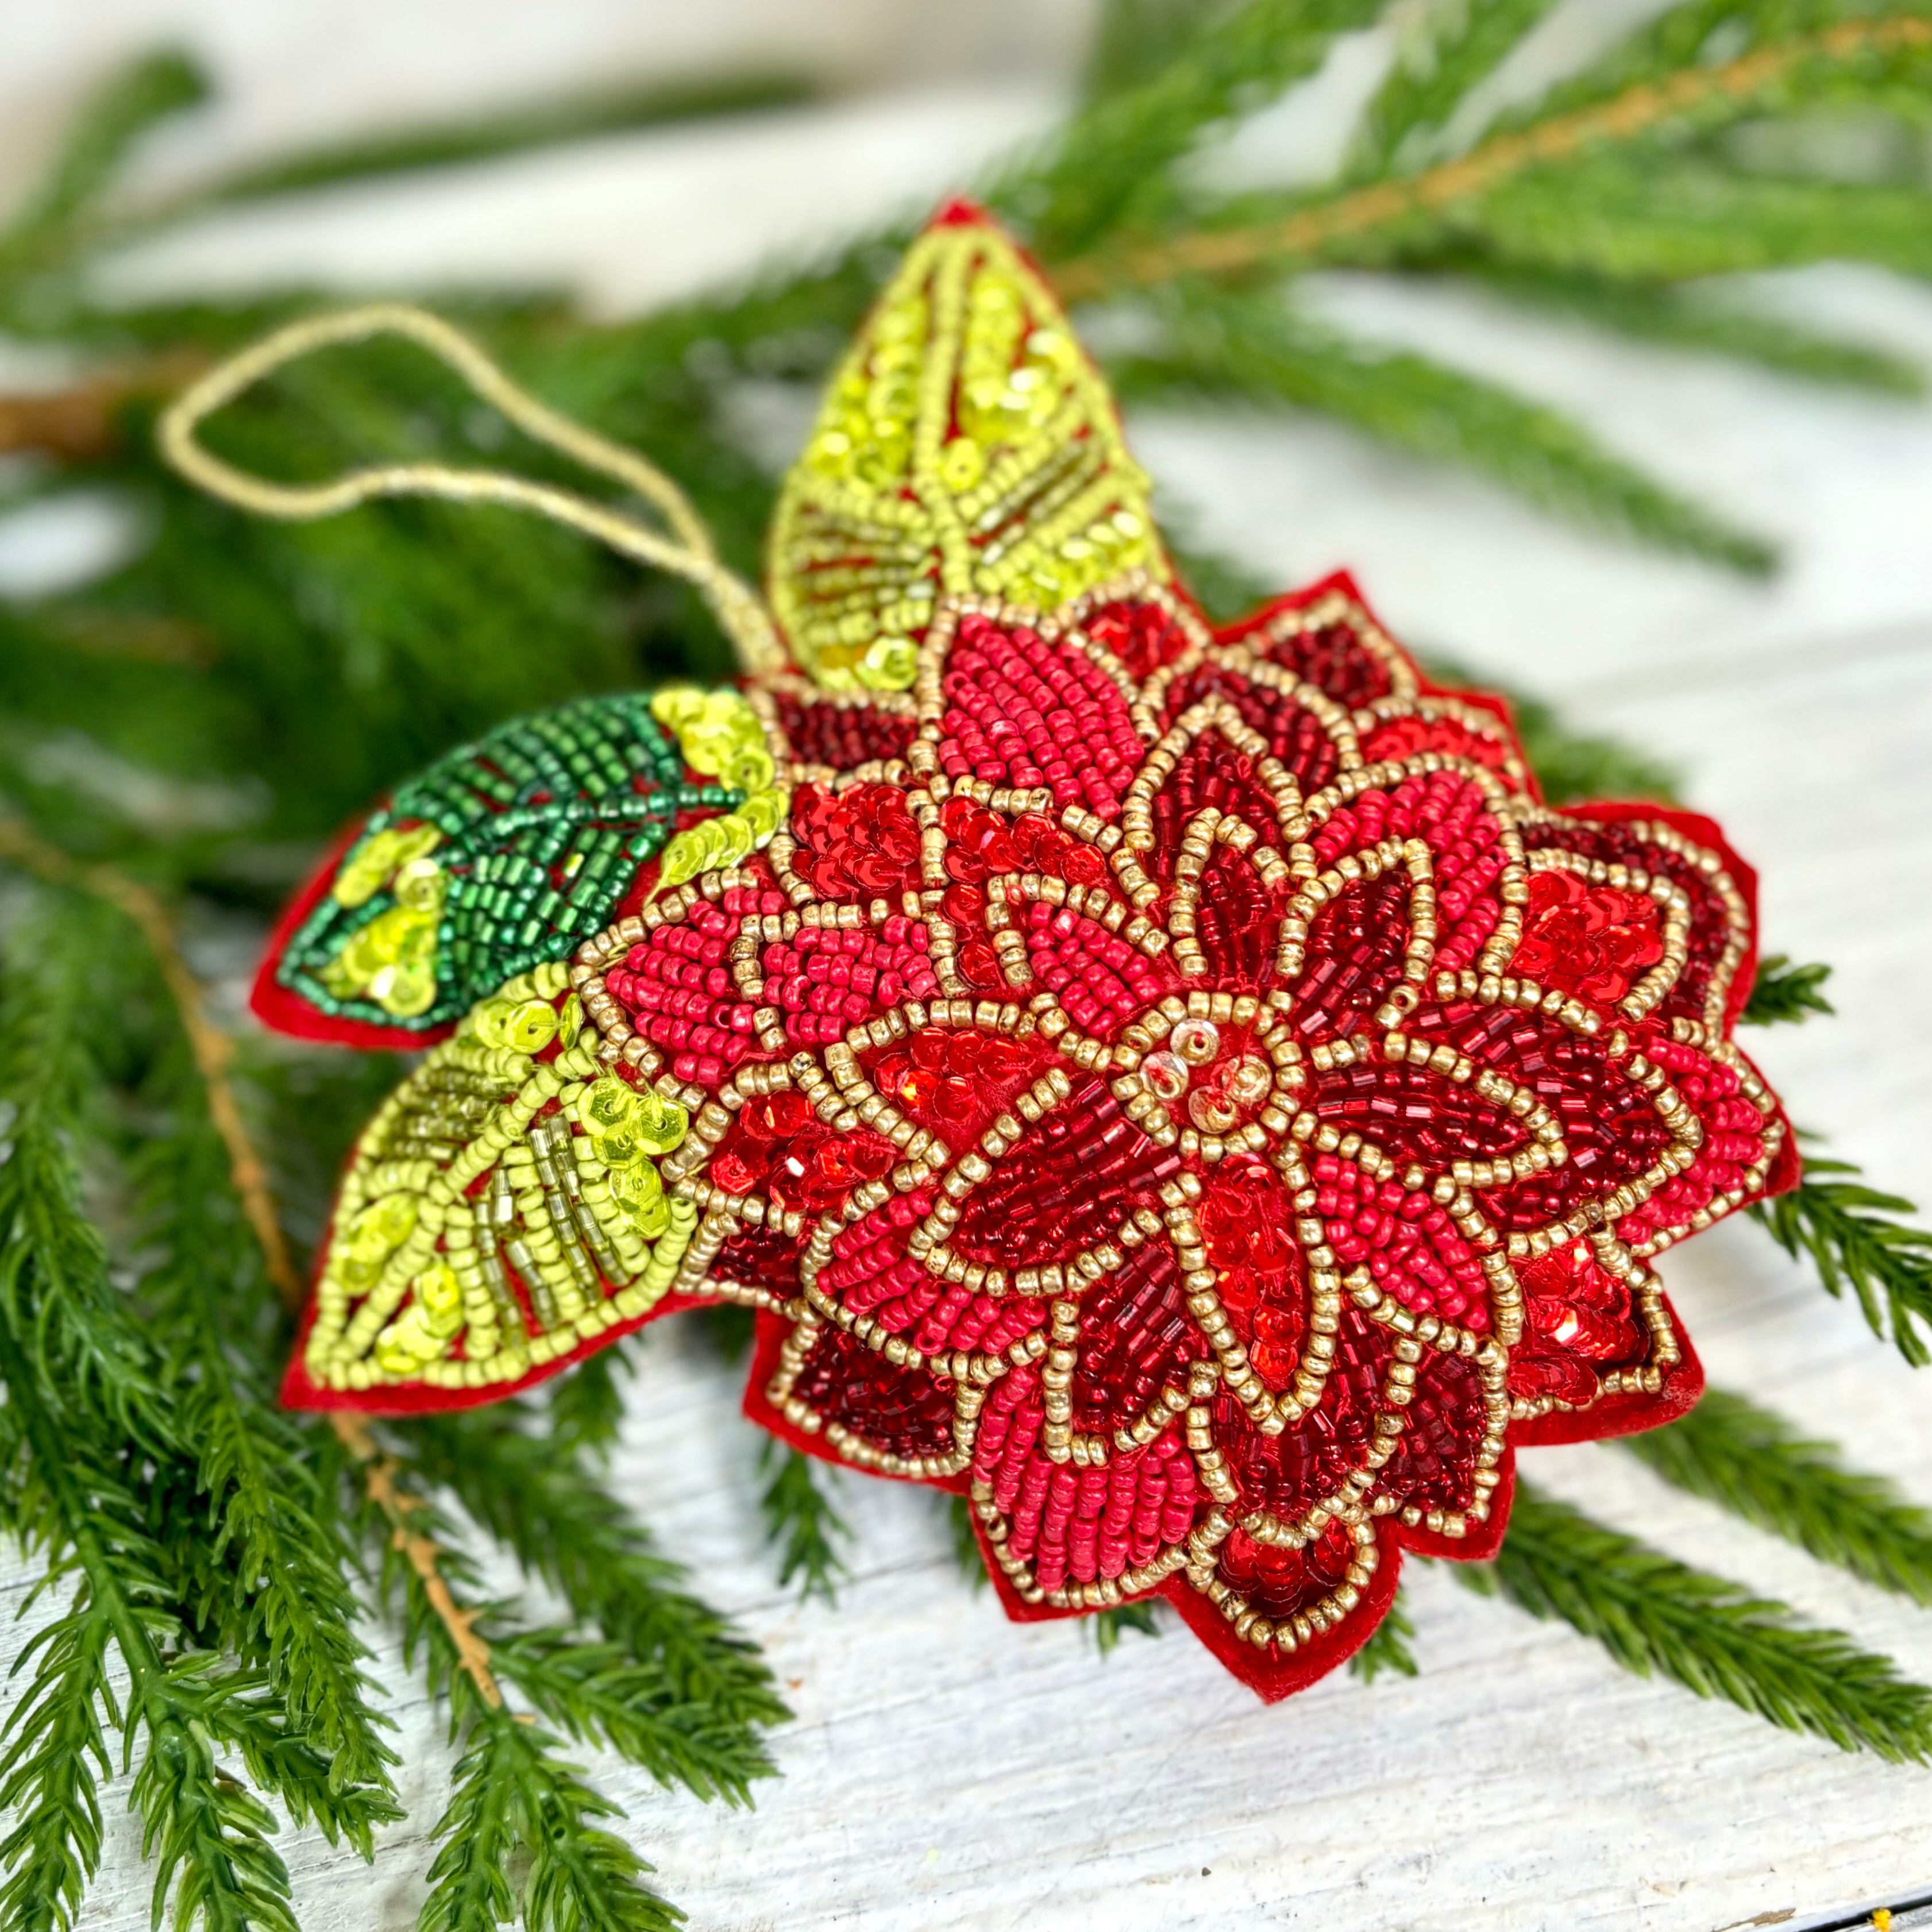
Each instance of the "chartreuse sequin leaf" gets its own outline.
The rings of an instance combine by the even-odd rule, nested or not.
[[[772,606],[799,664],[828,688],[904,689],[914,682],[919,638],[944,594],[980,592],[1050,608],[1137,567],[1164,581],[1170,574],[1152,522],[1148,480],[1127,454],[1110,397],[1044,280],[998,229],[963,205],[950,211],[916,238],[834,378],[810,442],[786,479],[774,517],[770,553]]]

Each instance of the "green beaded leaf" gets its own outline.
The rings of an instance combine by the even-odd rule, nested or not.
[[[303,901],[304,910],[265,971],[256,1004],[266,1017],[286,1025],[290,999],[311,1010],[322,1030],[367,1026],[422,1036],[444,1028],[510,977],[567,953],[608,922],[643,865],[660,854],[682,812],[728,812],[745,794],[718,781],[689,778],[676,740],[654,718],[648,694],[590,697],[507,724],[457,749],[398,789]]]

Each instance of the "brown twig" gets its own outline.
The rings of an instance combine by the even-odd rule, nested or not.
[[[286,1308],[298,1312],[305,1294],[277,1216],[264,1166],[249,1138],[229,1075],[233,1042],[208,1017],[200,986],[183,956],[167,908],[157,892],[111,867],[82,862],[42,839],[16,820],[0,819],[0,854],[49,883],[82,890],[114,906],[135,923],[150,948],[172,1000],[207,1097],[210,1117],[229,1156],[231,1179],[264,1256],[266,1270]],[[502,1696],[490,1670],[488,1646],[474,1629],[477,1613],[457,1604],[440,1572],[438,1544],[410,1527],[410,1516],[427,1506],[398,1484],[394,1462],[382,1456],[362,1418],[336,1412],[328,1418],[337,1436],[354,1460],[370,1496],[390,1525],[393,1547],[410,1562],[454,1648],[458,1663],[490,1708],[501,1708]]]
[[[70,463],[96,460],[110,454],[117,445],[121,412],[130,401],[168,394],[200,371],[206,358],[197,351],[175,349],[142,362],[104,368],[60,390],[0,394],[0,453],[33,452]]]
[[[332,1417],[338,1436],[358,1463],[368,1495],[391,1525],[392,1547],[404,1556],[421,1582],[426,1598],[451,1639],[458,1666],[469,1676],[485,1704],[493,1709],[501,1709],[504,1699],[491,1670],[490,1647],[474,1628],[479,1613],[457,1604],[440,1570],[438,1544],[410,1527],[411,1516],[427,1506],[396,1482],[396,1464],[380,1455],[373,1436],[359,1417],[338,1414]]]
[[[1228,275],[1280,257],[1310,254],[1328,243],[1358,236],[1484,190],[1535,166],[1568,158],[1592,140],[1626,140],[1713,98],[1741,98],[1767,88],[1806,59],[1932,46],[1932,20],[1905,16],[1848,22],[1769,46],[1715,67],[1682,70],[1664,80],[1638,82],[1609,100],[1481,143],[1467,154],[1402,180],[1372,184],[1270,222],[1191,233],[1121,254],[1074,261],[1052,272],[1059,295],[1070,302],[1090,298],[1118,288],[1150,286],[1182,274]]]

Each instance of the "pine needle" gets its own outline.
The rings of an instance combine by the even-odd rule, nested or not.
[[[1474,470],[1534,504],[1586,525],[1634,535],[1648,542],[1756,572],[1770,567],[1769,546],[1660,484],[1606,448],[1562,412],[1414,352],[1365,346],[1297,314],[1276,295],[1184,289],[1166,312],[1162,348],[1120,362],[1112,374],[1127,398],[1172,400],[1178,395],[1315,409],[1341,417],[1380,440],[1431,459]]]
[[[1028,156],[987,190],[988,199],[1022,219],[1032,244],[1048,259],[1068,258],[1120,226],[1144,224],[1175,200],[1169,170],[1226,120],[1252,112],[1316,70],[1338,34],[1372,24],[1382,0],[1245,0],[1181,38],[1171,61],[1130,88],[1106,94],[1072,119],[1038,154]]]
[[[1544,266],[1486,262],[1478,258],[1468,266],[1483,285],[1515,302],[1632,338],[1749,362],[1802,380],[1908,397],[1924,394],[1927,374],[1921,365],[1869,345],[1832,336],[1732,299],[1714,298],[1708,292],[1581,274]]]
[[[1822,990],[1832,969],[1824,963],[1794,964],[1785,954],[1768,955],[1760,961],[1752,988],[1742,1016],[1744,1022],[1757,1025],[1801,1022],[1815,1013],[1830,1014],[1835,1011]]]
[[[1678,796],[1678,774],[1646,749],[1621,740],[1571,730],[1551,705],[1516,688],[1505,686],[1501,692],[1510,705],[1520,741],[1546,800],[1553,805],[1634,800],[1673,802]]]
[[[530,1932],[668,1932],[683,1916],[644,1882],[653,1868],[595,1820],[621,1815],[617,1807],[584,1784],[549,1732],[507,1706],[466,1654],[472,1640],[503,1678],[579,1736],[639,1751],[638,1762],[664,1778],[652,1754],[661,1742],[620,1658],[561,1632],[520,1630],[501,1606],[480,1600],[476,1567],[428,1500],[413,1496],[382,1505],[370,1484],[367,1517],[372,1540],[382,1543],[384,1594],[403,1597],[406,1654],[423,1656],[431,1690],[448,1698],[452,1733],[465,1739],[451,1803],[431,1832],[440,1844],[418,1932],[490,1932],[518,1913]],[[416,1560],[388,1528],[400,1510],[409,1526],[408,1540],[434,1551],[433,1563]]]
[[[1782,1418],[1736,1394],[1713,1389],[1687,1415],[1664,1427],[1620,1438],[1620,1445],[1675,1486],[1717,1503],[1732,1514],[1879,1587],[1932,1606],[1932,1512],[1909,1502],[1888,1480],[1848,1468],[1833,1447],[1803,1436]]]
[[[630,1373],[630,1359],[620,1348],[613,1346],[588,1358],[551,1384],[547,1408],[553,1437],[562,1448],[602,1460],[615,1444],[623,1420],[624,1398],[619,1375]]]
[[[1921,1329],[1932,1329],[1932,1231],[1895,1218],[1918,1213],[1910,1200],[1864,1184],[1862,1169],[1851,1162],[1807,1155],[1801,1183],[1786,1193],[1754,1204],[1750,1211],[1794,1258],[1810,1259],[1827,1292],[1838,1298],[1849,1288],[1874,1334],[1890,1338],[1906,1362],[1918,1367],[1932,1361],[1932,1352]]]
[[[388,130],[368,139],[283,156],[229,176],[166,212],[170,220],[214,204],[258,200],[326,186],[498,159],[538,148],[662,126],[796,104],[814,92],[803,78],[787,74],[748,72],[669,83],[660,79],[520,105],[500,113]]]
[[[775,1439],[768,1439],[760,1448],[760,1468],[766,1478],[760,1497],[767,1535],[780,1556],[779,1582],[787,1586],[796,1580],[802,1601],[818,1597],[828,1604],[836,1601],[838,1582],[848,1572],[838,1544],[850,1540],[851,1532],[826,1490],[829,1473],[822,1476],[811,1459]]]
[[[1435,4],[1399,12],[1390,22],[1396,34],[1396,58],[1388,76],[1364,111],[1356,136],[1352,173],[1370,178],[1391,166],[1432,157],[1460,104],[1550,10],[1555,0],[1488,0],[1480,5],[1468,0],[1435,0]]]
[[[433,1830],[440,1849],[429,1874],[430,1890],[418,1921],[418,1932],[490,1932],[519,1915],[528,1932],[665,1932],[684,1922],[684,1915],[644,1883],[652,1869],[620,1838],[592,1822],[618,1814],[615,1806],[585,1784],[544,1731],[500,1712],[477,1724],[457,1766],[452,1802]],[[519,1888],[512,1878],[520,1868],[526,1874]]]
[[[260,1663],[296,1726],[329,1763],[334,1798],[318,1814],[329,1835],[344,1830],[370,1856],[371,1826],[399,1816],[387,1768],[398,1760],[380,1735],[389,1720],[374,1709],[351,1576],[353,1559],[338,1510],[340,1465],[322,1446],[328,1438],[278,1408],[265,1357],[280,1349],[280,1324],[262,1333],[261,1312],[274,1306],[254,1244],[232,1199],[228,1154],[206,1116],[192,1069],[176,1064],[167,1078],[181,1117],[171,1132],[152,1138],[137,1154],[134,1178],[156,1258],[137,1287],[145,1316],[166,1350],[168,1378],[179,1393],[178,1428],[196,1450],[199,1493],[180,1501],[198,1517],[196,1609],[211,1637]]]
[[[163,52],[143,56],[110,76],[76,116],[46,178],[0,236],[0,293],[9,279],[47,264],[73,239],[72,231],[118,177],[136,144],[160,122],[206,99],[207,83],[190,58],[178,52]]]
[[[1148,1638],[1156,1638],[1164,1634],[1153,1601],[1140,1601],[1102,1609],[1084,1620],[1090,1627],[1098,1654],[1103,1659],[1110,1655],[1126,1634],[1132,1633]]]
[[[764,1774],[770,1767],[755,1731],[789,1716],[754,1647],[722,1616],[684,1590],[684,1570],[655,1550],[644,1530],[605,1488],[593,1466],[564,1444],[527,1432],[532,1414],[521,1403],[504,1403],[491,1408],[418,1420],[400,1433],[410,1466],[424,1486],[446,1486],[478,1523],[562,1596],[578,1620],[620,1646],[632,1660],[662,1667],[668,1690],[678,1702],[704,1706],[730,1718],[739,1728],[736,1749],[742,1778]],[[731,1782],[721,1764],[721,1782]]]
[[[967,1497],[955,1494],[944,1497],[955,1561],[962,1577],[976,1593],[989,1587],[990,1579],[974,1528],[972,1507]]]
[[[1414,1624],[1398,1594],[1378,1625],[1350,1660],[1350,1671],[1366,1684],[1388,1672],[1412,1678],[1418,1676],[1420,1668],[1408,1642],[1415,1635]]]
[[[1640,1676],[1665,1675],[1703,1697],[1720,1696],[1784,1728],[1816,1734],[1846,1750],[1867,1750],[1898,1762],[1932,1761],[1932,1690],[1901,1677],[1888,1660],[1862,1649],[1839,1633],[1802,1624],[1783,1605],[1755,1598],[1729,1580],[1685,1565],[1519,1481],[1507,1538],[1493,1563],[1453,1566],[1469,1588],[1504,1596],[1539,1618],[1561,1619],[1603,1645],[1619,1665]]]

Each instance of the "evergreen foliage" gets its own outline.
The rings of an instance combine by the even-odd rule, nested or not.
[[[1842,1298],[1848,1287],[1874,1334],[1890,1337],[1904,1358],[1916,1367],[1932,1361],[1925,1331],[1932,1329],[1932,1231],[1898,1218],[1918,1212],[1910,1200],[1866,1185],[1856,1164],[1808,1154],[1801,1182],[1787,1193],[1754,1206],[1750,1210],[1793,1258],[1809,1260],[1828,1292]]]
[[[1887,1660],[1862,1650],[1840,1634],[1802,1624],[1781,1605],[1756,1598],[1729,1580],[1681,1563],[1519,1481],[1508,1537],[1492,1564],[1454,1565],[1455,1574],[1473,1589],[1504,1596],[1538,1617],[1562,1619],[1604,1646],[1620,1665],[1640,1675],[1664,1674],[1702,1696],[1721,1696],[1774,1723],[1902,1762],[1932,1760],[1932,1691],[1901,1677]]]
[[[1128,1604],[1096,1612],[1090,1620],[1098,1653],[1103,1658],[1112,1654],[1125,1634],[1131,1632],[1147,1637],[1157,1637],[1162,1634],[1162,1627],[1153,1600]]]
[[[1350,1660],[1350,1671],[1366,1684],[1387,1672],[1411,1677],[1419,1676],[1420,1668],[1409,1643],[1415,1634],[1414,1624],[1398,1594],[1383,1620]]]
[[[0,331],[62,346],[88,368],[70,390],[0,399],[0,450],[34,458],[0,481],[0,512],[91,489],[128,512],[128,554],[95,580],[0,614],[0,1522],[44,1564],[39,1627],[0,1719],[0,1932],[76,1928],[102,1850],[102,1782],[128,1765],[160,1910],[183,1928],[292,1927],[278,1820],[368,1850],[398,1809],[387,1728],[356,1623],[372,1598],[392,1605],[461,1750],[422,1922],[428,1932],[664,1928],[679,1918],[566,1753],[596,1744],[700,1796],[748,1802],[784,1710],[764,1664],[609,1490],[603,1466],[623,1416],[621,1352],[607,1351],[536,1400],[368,1432],[284,1414],[273,1396],[290,1340],[288,1238],[313,1241],[346,1141],[395,1076],[395,1062],[209,1039],[168,917],[197,938],[262,926],[334,828],[418,767],[509,717],[583,693],[727,672],[724,644],[695,598],[506,512],[398,504],[309,528],[254,526],[187,491],[152,454],[152,410],[188,374],[310,297],[110,306],[94,274],[105,252],[230,201],[796,96],[784,76],[631,89],[280,159],[171,202],[142,201],[128,172],[147,133],[206,92],[188,62],[160,54],[110,83],[0,236]],[[1562,412],[1412,348],[1391,350],[1317,320],[1297,278],[1325,266],[1394,270],[1627,338],[1740,359],[1790,377],[1911,393],[1922,370],[1694,284],[1730,269],[1848,257],[1926,271],[1932,201],[1921,180],[1828,173],[1792,130],[1854,117],[1918,140],[1932,95],[1932,16],[1816,0],[1681,0],[1540,97],[1488,110],[1489,89],[1549,0],[1428,0],[1395,10],[1399,55],[1328,182],[1232,194],[1216,184],[1215,146],[1384,14],[1376,0],[1112,0],[1073,116],[980,184],[1111,344],[1110,374],[1134,399],[1311,410],[1594,526],[1751,570],[1772,561],[1762,538],[1646,470]],[[446,299],[534,392],[651,455],[686,486],[735,567],[755,571],[773,486],[734,427],[742,381],[818,382],[857,322],[916,211],[818,260],[634,319],[591,321],[562,299],[470,292]],[[1603,1642],[1617,1659],[1853,1747],[1924,1756],[1927,1696],[1876,1658],[1526,1490],[1490,1586]],[[1922,1512],[1750,1404],[1721,1397],[1634,1449],[1670,1479],[1858,1576],[1927,1602],[1931,1540]],[[268,475],[316,476],[352,459],[496,454],[493,428],[412,351],[376,345],[319,359],[224,418],[222,448]],[[1762,1219],[1914,1362],[1932,1354],[1932,1238],[1844,1163],[1820,1160]],[[1518,723],[1550,798],[1670,795],[1671,774],[1516,694]],[[805,1460],[775,1450],[762,1501],[785,1580],[830,1596],[845,1529]],[[1766,960],[1747,1016],[1792,1022],[1825,1010],[1822,969]],[[489,1542],[565,1606],[556,1623],[485,1598],[474,1552]],[[1190,550],[1186,579],[1222,615],[1274,588]],[[268,1159],[280,1222],[244,1185],[215,1080]],[[1356,1660],[1360,1676],[1415,1668],[1397,1611]],[[1095,1622],[1100,1648],[1158,1624],[1144,1604]],[[751,1318],[734,1308],[705,1319],[742,1356]],[[985,1580],[961,1502],[952,1519],[968,1574]]]
[[[1622,1445],[1666,1480],[1882,1588],[1932,1605],[1932,1513],[1907,1501],[1891,1482],[1848,1468],[1830,1445],[1807,1439],[1780,1416],[1737,1394],[1711,1388],[1689,1414],[1664,1428],[1621,1439]]]
[[[760,1450],[760,1468],[765,1479],[760,1498],[767,1533],[778,1554],[780,1582],[796,1582],[802,1600],[818,1597],[831,1604],[846,1568],[837,1545],[850,1538],[850,1532],[828,1492],[835,1472],[815,1466],[813,1460],[774,1439],[768,1439]]]
[[[1782,953],[1761,958],[1742,1018],[1754,1024],[1800,1022],[1814,1013],[1830,1013],[1834,1011],[1822,989],[1832,969],[1822,963],[1796,964]]]

